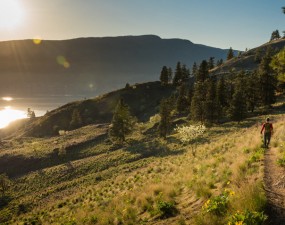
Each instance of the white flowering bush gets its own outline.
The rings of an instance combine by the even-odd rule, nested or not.
[[[191,125],[189,126],[184,126],[178,127],[174,129],[178,134],[179,139],[184,143],[189,143],[195,139],[200,136],[206,131],[206,127],[203,125]]]
[[[201,125],[197,125],[181,126],[174,129],[178,134],[178,137],[181,142],[185,144],[190,144],[191,142],[192,152],[193,156],[195,156],[196,149],[196,145],[195,140],[199,137],[201,137],[206,130],[206,128],[203,124]]]

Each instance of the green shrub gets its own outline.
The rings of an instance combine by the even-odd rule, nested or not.
[[[166,218],[176,215],[177,211],[176,206],[175,208],[175,204],[176,203],[172,202],[161,201],[163,200],[159,201],[158,200],[157,207],[160,213],[160,217],[162,218]]]
[[[212,213],[218,216],[222,216],[226,214],[229,204],[229,197],[230,195],[234,195],[234,192],[231,191],[226,189],[223,193],[210,199],[204,204],[203,209],[205,211],[208,213]]]
[[[245,212],[241,212],[237,211],[234,215],[231,216],[228,222],[228,225],[240,225],[244,224],[249,225],[261,225],[266,221],[267,217],[263,212],[253,212],[246,210]]]

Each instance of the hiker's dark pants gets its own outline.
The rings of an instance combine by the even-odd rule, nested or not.
[[[268,146],[270,142],[271,137],[271,133],[264,133],[264,146],[267,147],[268,147]]]

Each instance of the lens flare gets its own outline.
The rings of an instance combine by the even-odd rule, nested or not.
[[[60,55],[61,56],[57,56],[56,60],[58,64],[63,66],[63,67],[67,69],[68,68],[70,67],[70,64],[64,56]]]
[[[33,43],[36,45],[40,45],[42,43],[42,39],[40,37],[36,37],[33,39]]]
[[[7,101],[12,101],[14,99],[11,97],[2,97],[2,100]]]

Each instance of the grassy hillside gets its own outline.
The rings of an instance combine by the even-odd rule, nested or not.
[[[148,82],[150,83],[137,84],[99,96],[93,99],[89,99],[70,103],[63,106],[48,113],[42,117],[38,118],[33,121],[27,121],[21,127],[19,123],[14,124],[14,126],[3,129],[1,136],[7,136],[16,132],[15,136],[34,136],[38,137],[54,135],[58,135],[58,130],[70,130],[70,122],[72,119],[72,114],[75,109],[78,109],[82,120],[82,125],[106,123],[110,123],[112,118],[113,112],[120,98],[123,98],[130,108],[132,115],[136,116],[139,122],[145,121],[155,114],[159,112],[159,104],[162,98],[166,98],[175,92],[175,87],[171,86],[162,86],[160,82]]]
[[[7,141],[2,143],[0,155],[0,173],[6,172],[11,180],[9,195],[5,199],[1,198],[0,215],[0,223],[15,224],[195,224],[226,224],[234,214],[247,210],[251,212],[264,210],[266,202],[265,194],[262,188],[263,182],[263,164],[264,150],[261,146],[260,126],[265,116],[261,116],[248,119],[239,124],[231,122],[208,128],[201,138],[196,140],[196,145],[181,144],[178,134],[174,130],[167,140],[158,138],[155,129],[157,121],[155,116],[148,121],[138,124],[133,133],[124,144],[113,143],[107,138],[108,124],[96,125],[89,125],[76,130],[65,133],[60,136],[48,138],[20,138]],[[284,119],[282,108],[276,106],[275,115],[270,115],[274,122],[275,134],[271,145],[277,147],[284,143],[283,135]],[[212,205],[222,199],[227,199],[226,204],[218,206],[218,210],[211,210]],[[180,122],[188,126],[187,118],[180,118]],[[192,154],[194,146],[197,154]]]
[[[250,71],[254,70],[258,68],[259,62],[255,60],[255,58],[258,51],[260,55],[264,55],[268,48],[271,48],[273,54],[278,52],[285,47],[285,39],[279,39],[264,44],[258,47],[254,48],[242,53],[239,57],[236,57],[223,63],[221,66],[214,68],[211,72],[211,74],[215,75],[222,74],[226,74],[230,72],[231,71],[239,71],[243,70],[246,71]]]

